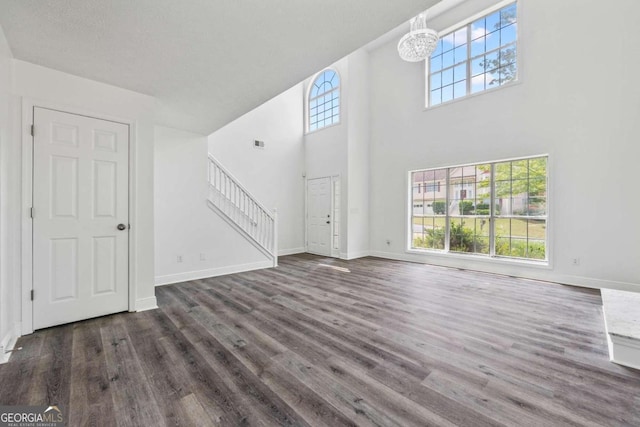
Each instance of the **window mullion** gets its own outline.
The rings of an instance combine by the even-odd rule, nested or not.
[[[517,80],[519,50],[517,50],[518,42],[517,26],[518,20],[518,10],[516,1],[510,2],[505,1],[487,10],[483,13],[468,19],[441,35],[441,39],[445,39],[460,30],[466,28],[466,41],[467,45],[466,50],[467,56],[464,64],[466,72],[465,95],[461,97],[455,97],[455,80],[452,85],[452,97],[443,102],[444,87],[441,83],[438,87],[431,88],[431,80],[433,73],[430,57],[426,59],[425,77],[426,75],[425,94],[427,108],[432,106],[431,92],[439,89],[440,97],[435,106],[471,95],[474,90],[473,79],[473,60],[484,57],[485,69],[482,74],[486,83],[473,94],[478,93],[492,89],[486,82],[487,74],[498,84],[492,87],[499,87],[511,82]],[[515,33],[503,41],[510,41],[503,46],[501,27],[491,33],[499,32],[493,36],[500,37],[499,46],[486,52],[487,45],[485,44],[482,54],[472,58],[473,25],[477,20],[486,18],[492,14],[499,14],[508,9],[513,10],[516,14],[506,27],[513,25]],[[516,57],[507,65],[513,68],[513,74],[507,81],[500,78],[503,67],[500,62],[500,54],[502,50],[516,48]],[[488,56],[497,52],[497,63],[493,70],[486,70],[486,61]],[[444,52],[439,55],[441,64],[437,72],[443,75],[448,69],[445,65],[445,56]],[[453,66],[448,68],[453,68],[457,65],[462,65],[462,60],[456,64],[454,55]],[[455,41],[451,50],[455,51]],[[442,50],[446,47],[442,43]],[[495,71],[498,77],[494,78]]]
[[[451,213],[451,204],[455,202],[467,200],[478,202],[479,187],[488,188],[488,194],[483,192],[483,197],[489,197],[488,214],[483,215],[489,222],[487,230],[489,247],[488,256],[492,258],[508,258],[549,261],[548,249],[549,231],[547,225],[549,218],[546,200],[544,214],[532,216],[529,210],[530,189],[537,178],[531,173],[531,162],[536,161],[546,161],[547,155],[542,157],[505,160],[485,163],[489,167],[488,176],[483,172],[483,181],[489,181],[486,187],[477,180],[477,164],[473,165],[476,169],[476,181],[466,186],[464,170],[459,181],[458,168],[463,168],[471,165],[432,169],[433,173],[432,184],[427,188],[426,181],[422,186],[422,206],[423,216],[427,200],[426,193],[438,193],[436,183],[440,186],[443,177],[445,186],[444,209],[435,211],[436,194],[432,200],[434,210],[430,227],[436,231],[436,220],[443,228],[444,238],[442,252],[449,253],[468,252],[477,254],[477,246],[475,241],[472,251],[468,246],[452,252],[451,241],[457,237],[452,235],[452,225],[463,227],[462,222],[467,221],[467,228],[473,231],[474,237],[478,235],[477,212],[473,215],[465,214],[463,209],[459,214],[457,209]],[[528,161],[525,177],[521,173],[515,174],[515,164],[522,160]],[[544,165],[545,187],[539,191],[548,198],[548,172]],[[525,212],[514,211],[514,200],[518,200],[517,206],[526,205]],[[468,191],[464,200],[460,191]],[[445,218],[445,224],[439,223],[439,218]],[[439,200],[442,201],[442,195],[438,194]],[[521,189],[521,183],[527,187]],[[500,229],[502,236],[497,236]],[[500,178],[500,188],[497,187]],[[504,239],[498,243],[498,238]],[[419,246],[410,249],[420,249]],[[504,222],[498,224],[499,219]]]
[[[525,257],[529,258],[529,223],[530,211],[529,212],[530,203],[530,160],[527,160],[527,171],[526,169],[527,177],[527,189],[526,196],[527,194],[526,205],[526,211],[527,215],[526,226]]]
[[[471,50],[472,24],[470,23],[467,28],[467,48],[466,71],[466,95],[471,94],[471,59],[470,61],[471,55]]]
[[[449,214],[450,192],[450,170],[451,169],[447,168],[445,178],[445,237],[444,248],[445,252],[450,252],[450,218]]]
[[[431,106],[430,92],[431,74],[431,66],[430,62],[431,57],[430,56],[426,59],[425,66],[425,96],[427,101],[426,104],[427,106]]]
[[[496,257],[495,244],[495,221],[496,223],[495,216],[495,164],[490,164],[490,196],[489,200],[490,202],[489,213],[490,217],[489,224],[489,231],[490,257]]]

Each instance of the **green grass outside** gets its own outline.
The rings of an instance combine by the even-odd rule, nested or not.
[[[545,259],[545,220],[496,218],[495,222],[496,238],[495,251],[497,255],[534,259]],[[488,219],[473,217],[462,218],[450,217],[452,233],[458,233],[451,236],[450,250],[454,252],[471,252],[489,254],[489,228]],[[413,233],[413,247],[420,248],[445,249],[445,233],[446,217],[413,217],[413,225],[423,225],[425,234]]]
[[[496,236],[527,237],[527,226],[529,239],[537,239],[544,240],[546,237],[546,225],[544,220],[528,220],[530,222],[527,225],[527,220],[522,219],[503,219],[497,218],[495,225]],[[423,219],[426,231],[433,228],[445,227],[446,221],[445,217],[413,217],[413,224],[418,225],[423,225]],[[473,229],[474,218],[463,218],[466,227]],[[458,221],[461,219],[452,217],[451,221]],[[482,234],[485,234],[486,228],[484,228]]]

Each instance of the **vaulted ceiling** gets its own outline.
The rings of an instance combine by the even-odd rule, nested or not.
[[[160,101],[158,121],[166,125],[208,134],[402,23],[441,0],[187,0],[0,0],[0,23],[15,58],[153,96]]]

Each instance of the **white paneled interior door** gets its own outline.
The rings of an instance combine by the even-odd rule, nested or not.
[[[36,107],[34,111],[33,186],[33,326],[37,329],[128,310],[128,244],[129,232],[128,209],[129,127],[125,124]]]
[[[331,178],[327,177],[325,178],[311,179],[307,181],[307,251],[315,254],[331,256]]]

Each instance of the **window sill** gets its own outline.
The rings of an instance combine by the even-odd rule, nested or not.
[[[312,131],[307,130],[305,133],[305,136],[308,135],[314,134],[323,130],[337,126],[341,124],[341,122],[339,121],[326,126],[316,129]]]
[[[523,82],[519,79],[511,82],[504,85],[489,89],[479,92],[472,94],[467,95],[463,97],[455,99],[432,106],[425,106],[422,111],[428,111],[440,108],[446,106],[456,104],[460,102],[478,97],[484,95],[497,92],[504,89],[520,85]]]
[[[408,249],[404,251],[408,254],[417,255],[423,255],[436,257],[451,260],[478,261],[484,263],[510,265],[518,265],[547,270],[551,269],[552,267],[549,260],[540,260],[520,259],[496,256],[478,255],[462,253],[455,253],[424,249]]]

